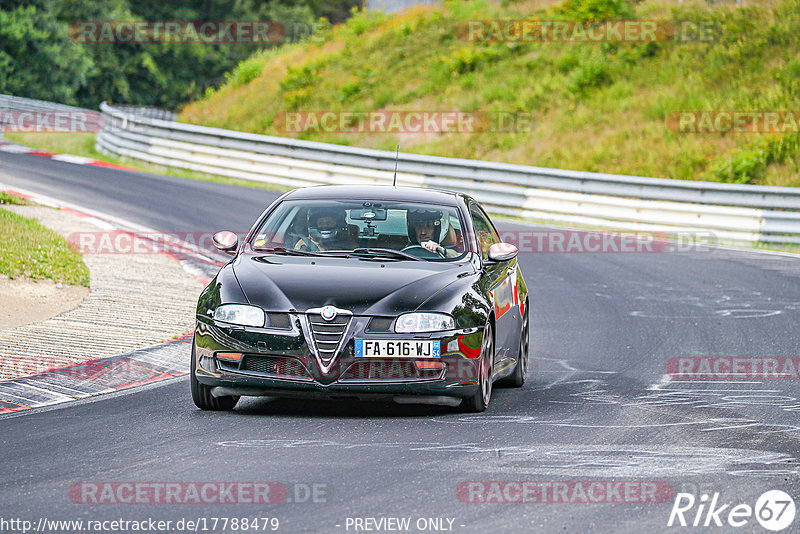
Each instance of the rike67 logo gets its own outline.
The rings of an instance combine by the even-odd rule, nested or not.
[[[708,494],[702,494],[698,500],[692,493],[677,493],[669,518],[667,526],[717,527],[728,526],[738,528],[750,525],[749,531],[753,528],[753,516],[763,528],[772,531],[782,531],[791,525],[795,519],[796,509],[795,503],[791,496],[780,490],[769,490],[758,497],[754,507],[747,503],[734,504],[729,502],[724,504],[720,501],[720,494],[716,491],[710,499]]]

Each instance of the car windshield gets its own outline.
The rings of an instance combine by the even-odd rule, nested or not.
[[[333,255],[338,254],[365,259],[376,258],[383,260],[409,261],[413,260],[452,261],[464,257],[465,251],[463,225],[456,206],[392,201],[288,200],[281,203],[262,225],[252,240],[253,250],[281,254],[291,254],[295,251],[312,252],[316,255]]]

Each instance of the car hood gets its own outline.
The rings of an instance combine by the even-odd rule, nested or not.
[[[241,255],[233,263],[234,273],[248,301],[269,311],[293,310],[300,311],[327,305],[349,310],[357,315],[394,315],[399,312],[414,310],[433,295],[465,274],[474,272],[472,265],[466,262],[380,261],[368,261],[351,258],[293,257],[273,255]]]

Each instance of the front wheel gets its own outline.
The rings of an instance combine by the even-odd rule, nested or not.
[[[192,347],[190,370],[190,378],[191,394],[195,405],[202,410],[221,411],[231,411],[239,400],[239,396],[224,396],[216,397],[212,395],[210,387],[200,383],[195,376],[196,364],[195,346],[193,342]]]
[[[480,375],[478,380],[479,386],[476,392],[473,396],[463,399],[461,405],[462,411],[473,413],[479,413],[485,411],[490,401],[492,392],[493,382],[494,352],[494,339],[491,323],[487,322],[484,332],[480,358]]]

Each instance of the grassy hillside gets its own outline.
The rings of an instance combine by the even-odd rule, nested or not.
[[[254,55],[229,74],[226,86],[184,109],[180,121],[285,136],[283,112],[298,110],[368,111],[373,110],[457,110],[467,112],[512,112],[528,114],[533,120],[528,131],[436,134],[348,133],[301,133],[296,137],[357,146],[392,149],[398,141],[403,151],[593,171],[674,178],[800,186],[800,145],[797,134],[678,134],[665,125],[672,113],[688,110],[796,110],[800,90],[800,0],[718,0],[712,3],[701,0],[645,0],[635,3],[624,0],[525,0],[515,1],[459,0],[436,7],[419,7],[396,17],[363,12],[313,40]],[[686,21],[709,29],[704,40],[641,42],[489,42],[464,39],[464,21],[496,19],[563,20],[655,20],[678,27]]]

